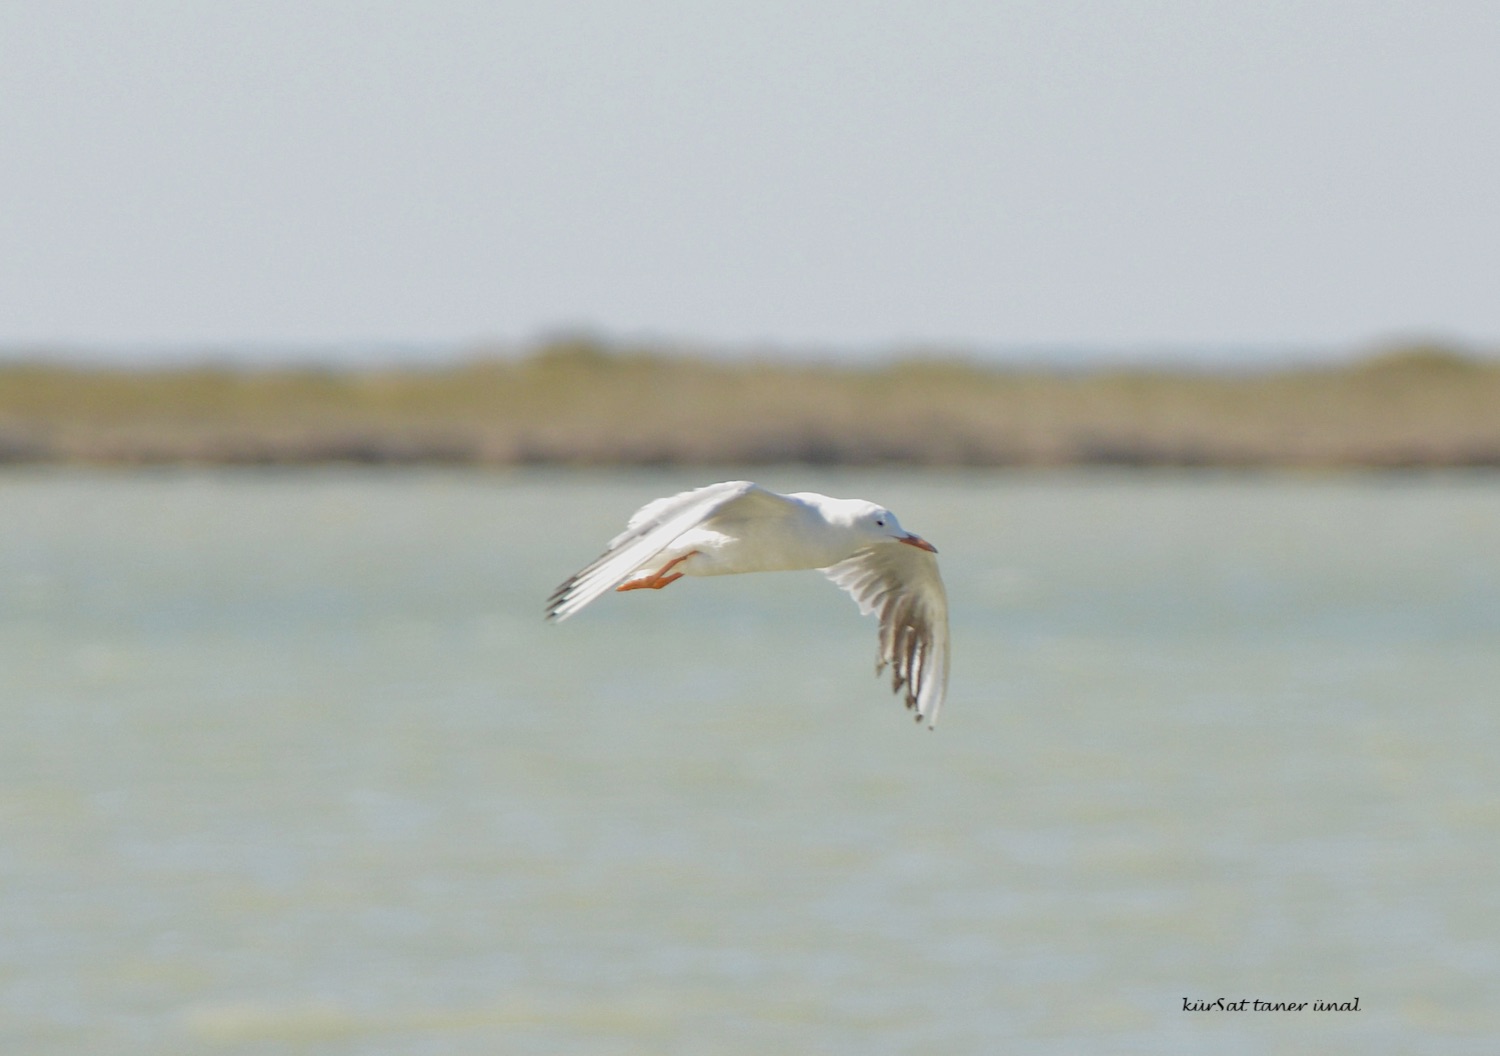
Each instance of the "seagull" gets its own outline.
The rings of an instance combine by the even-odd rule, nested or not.
[[[661,589],[683,577],[769,571],[817,569],[852,596],[863,614],[879,615],[877,676],[891,666],[893,692],[902,693],[916,720],[934,727],[946,693],[950,654],[946,594],[931,543],[904,530],[892,512],[866,500],[834,498],[813,492],[779,494],[749,481],[726,481],[654,500],[638,510],[601,556],[562,583],[547,601],[547,620],[561,622],[611,590]]]

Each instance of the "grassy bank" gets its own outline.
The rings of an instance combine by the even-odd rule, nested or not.
[[[1500,366],[1430,349],[1396,351],[1349,366],[1244,376],[1137,370],[1060,374],[921,360],[858,368],[747,361],[725,362],[609,352],[588,343],[563,343],[518,360],[481,360],[441,369],[365,371],[183,369],[126,371],[36,364],[0,366],[0,460],[105,463],[309,463],[642,464],[783,462],[958,465],[1500,466]]]

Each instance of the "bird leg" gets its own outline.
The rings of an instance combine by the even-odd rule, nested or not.
[[[670,561],[650,577],[645,579],[628,581],[615,588],[618,592],[640,589],[661,589],[682,577],[685,573],[679,572],[670,575],[666,575],[672,568],[698,553],[692,551]]]

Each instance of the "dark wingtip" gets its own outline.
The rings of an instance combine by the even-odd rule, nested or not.
[[[559,618],[558,610],[565,601],[575,584],[577,577],[571,577],[561,585],[547,598],[545,620],[554,622]]]

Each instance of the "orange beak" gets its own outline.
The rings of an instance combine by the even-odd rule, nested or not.
[[[898,541],[925,551],[936,554],[937,548],[920,537],[912,534],[908,534],[899,538]]]

